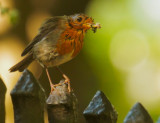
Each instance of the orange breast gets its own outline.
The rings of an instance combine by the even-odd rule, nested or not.
[[[57,52],[61,55],[63,55],[73,52],[72,57],[74,57],[79,53],[83,46],[83,42],[84,34],[82,30],[71,29],[67,29],[61,34],[60,38],[57,43]]]

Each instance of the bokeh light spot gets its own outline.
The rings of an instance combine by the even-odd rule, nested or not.
[[[145,36],[141,33],[133,30],[123,30],[116,34],[113,38],[110,45],[110,51],[109,53],[112,64],[117,68],[123,70],[128,70],[132,68],[135,65],[141,62],[145,59],[146,59],[149,53],[149,49],[147,40]]]
[[[10,97],[10,93],[17,81],[18,81],[19,77],[22,73],[18,72],[9,73],[9,68],[10,68],[22,59],[20,55],[23,50],[25,46],[24,45],[20,39],[14,36],[11,36],[10,34],[9,38],[5,38],[0,40],[0,72],[0,76],[3,80],[7,88],[6,101],[6,122],[8,123],[12,123],[13,121],[13,111],[11,106],[12,106],[11,98]],[[34,75],[38,78],[40,75],[42,71],[41,67],[35,63],[31,65],[30,68]]]
[[[4,82],[7,88],[6,99],[5,104],[6,102],[6,123],[12,123],[13,121],[13,111],[11,103],[10,92],[14,85],[20,75],[20,73],[19,72],[11,73],[9,72],[9,68],[17,62],[18,62],[19,56],[20,58],[20,53],[24,47],[20,40],[20,39],[16,38],[18,37],[12,36],[10,34],[9,38],[1,39],[0,42],[0,69],[0,75]]]
[[[152,20],[160,21],[160,0],[141,0],[137,1],[139,2],[143,10],[149,18],[154,19]]]
[[[159,88],[160,82],[160,73],[159,69],[153,61],[147,60],[147,61],[142,63],[142,64],[137,65],[135,68],[130,71],[127,78],[126,87],[126,94],[131,102],[139,101],[146,105],[147,105],[152,109],[155,105],[155,107],[159,104],[160,96],[158,93],[160,93],[160,86]],[[150,105],[151,103],[152,105],[152,106]]]

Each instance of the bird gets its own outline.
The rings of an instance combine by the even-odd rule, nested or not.
[[[46,72],[50,85],[51,89],[51,93],[59,84],[53,84],[49,73],[48,68],[52,67],[56,67],[58,71],[60,71],[61,72],[64,79],[64,83],[68,83],[68,91],[71,92],[70,81],[69,77],[60,70],[59,67],[62,64],[68,61],[69,61],[78,55],[81,50],[83,46],[83,40],[86,32],[90,29],[95,33],[97,29],[101,27],[99,23],[94,23],[94,19],[82,13],[78,14],[77,14],[66,16],[68,15],[60,16],[54,16],[47,19],[43,22],[39,29],[38,33],[33,39],[27,46],[22,53],[21,56],[26,56],[22,60],[9,69],[10,72],[14,72],[17,71],[21,72],[25,69],[35,60],[46,70]]]

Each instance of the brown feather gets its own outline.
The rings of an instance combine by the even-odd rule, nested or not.
[[[27,68],[30,63],[34,60],[33,58],[33,54],[29,54],[29,55],[25,57],[25,58],[15,65],[8,70],[11,72],[17,71],[21,72],[26,68]]]

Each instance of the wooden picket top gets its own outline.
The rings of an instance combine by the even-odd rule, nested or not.
[[[14,113],[14,119],[15,123],[44,123],[44,110],[46,109],[48,113],[48,122],[51,123],[78,123],[78,102],[76,97],[73,91],[69,94],[66,83],[61,85],[62,86],[57,86],[55,90],[50,94],[48,98],[46,98],[44,89],[41,86],[37,80],[36,80],[31,72],[27,70],[24,70],[24,72],[11,92],[11,96],[13,105]],[[93,98],[89,104],[86,108],[83,113],[84,116],[86,121],[83,122],[90,123],[116,123],[118,118],[118,114],[111,102],[109,100],[102,91],[97,91]],[[137,102],[132,108],[126,116],[124,120],[119,122],[128,123],[153,123],[153,121],[151,117],[147,111],[141,103]],[[2,80],[0,78],[0,123],[5,123],[5,99],[6,87]],[[160,123],[160,119],[156,123]],[[61,80],[61,82],[59,83],[61,83],[65,80]]]

